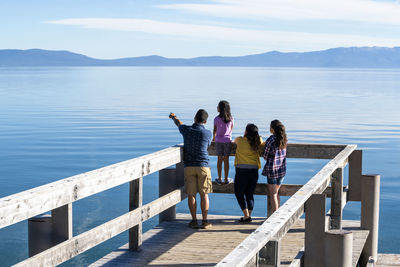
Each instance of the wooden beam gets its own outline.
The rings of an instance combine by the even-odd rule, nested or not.
[[[338,168],[332,173],[331,178],[332,176],[331,182],[332,190],[331,205],[331,209],[330,218],[331,216],[330,225],[330,229],[342,229],[342,212],[343,202],[346,202],[346,199],[343,199],[343,168]]]
[[[168,168],[159,171],[159,181],[158,185],[159,191],[159,197],[161,197],[165,195],[176,189],[182,187],[177,185],[177,169]],[[164,221],[172,221],[176,219],[176,206],[174,206],[159,214],[159,223],[163,222]]]
[[[312,267],[319,267],[324,260],[324,246],[320,244],[323,243],[326,230],[327,230],[326,219],[326,196],[322,194],[314,194],[305,202],[305,211],[306,215],[305,220],[305,230],[304,241],[305,253],[304,260],[305,266]]]
[[[349,188],[349,201],[361,201],[361,191],[362,169],[362,150],[356,150],[350,155],[349,160],[349,182],[348,180]]]
[[[284,235],[303,213],[305,202],[309,199],[312,194],[321,194],[329,184],[331,174],[339,167],[343,166],[344,163],[352,152],[356,149],[356,145],[349,145],[330,161],[311,179],[275,212],[255,231],[251,234],[222,260],[216,265],[220,267],[224,266],[245,266],[260,250],[265,244],[273,238],[278,238]]]
[[[282,184],[278,193],[281,196],[290,196],[294,195],[297,191],[303,187],[303,185],[291,184]],[[214,181],[213,184],[213,193],[233,194],[234,192],[234,185],[233,183],[226,185],[224,184],[220,185]],[[268,193],[267,184],[262,183],[258,183],[255,190],[254,194],[257,195],[268,195]],[[330,198],[331,196],[331,187],[329,186],[321,193],[326,195],[326,197]],[[347,190],[347,186],[343,186],[343,191]]]
[[[62,263],[113,237],[158,214],[168,208],[181,202],[185,196],[183,188],[180,188],[152,202],[127,213],[92,229],[44,251],[15,265],[19,267],[24,266],[54,266]]]
[[[141,207],[143,203],[143,179],[141,176],[141,178],[134,180],[129,183],[130,187],[129,194],[129,211],[131,211]],[[133,251],[139,251],[141,247],[142,243],[142,223],[140,222],[139,224],[129,229],[129,249]]]
[[[140,157],[74,176],[41,186],[19,193],[5,197],[0,199],[0,229],[7,226],[68,204],[78,200],[106,190],[131,181],[178,163],[182,161],[181,150],[182,146],[174,146],[163,150]]]
[[[52,210],[51,215],[52,213],[52,231],[54,242],[54,244],[57,244],[69,239],[72,238],[73,234],[72,213],[72,204],[67,204],[67,205],[60,207],[56,209]]]
[[[287,153],[287,158],[302,158],[323,159],[332,159],[340,152],[346,147],[346,145],[326,144],[301,144],[295,143],[297,144],[288,144]]]
[[[369,235],[367,240],[362,251],[360,259],[360,265],[365,266],[370,256],[374,257],[376,259],[378,255],[378,245],[379,223],[379,212],[380,190],[380,175],[363,175],[361,183],[361,229],[369,230]]]
[[[298,253],[295,258],[294,258],[289,266],[290,267],[299,267],[304,266],[304,253],[305,255],[304,247],[301,249],[300,249]]]
[[[258,258],[258,265],[255,266],[264,267],[278,267],[280,266],[281,258],[281,240],[271,240],[259,251]]]
[[[339,266],[344,267],[350,267],[355,266],[352,264],[353,246],[353,231],[340,230],[336,229],[334,230],[330,230],[325,233],[323,246],[324,246],[324,261],[319,263],[320,264],[316,266],[337,267]],[[305,261],[307,256],[305,255]]]
[[[296,144],[289,143],[287,147],[287,158],[302,158],[325,159],[332,159],[341,151],[346,147],[346,145],[326,144],[300,144],[296,143]],[[208,150],[209,156],[216,156],[216,143],[212,142]],[[236,144],[233,144],[231,152],[231,156],[235,155],[236,148]],[[262,156],[262,153],[259,154]]]
[[[348,186],[343,186],[342,197],[342,210],[344,209],[346,205],[349,200],[348,199]],[[326,226],[328,230],[331,226],[331,209],[329,209],[326,214],[327,218],[326,222],[327,224]],[[331,187],[329,187],[326,189],[330,188],[331,190]],[[326,197],[332,197],[330,196],[326,195],[328,196]]]

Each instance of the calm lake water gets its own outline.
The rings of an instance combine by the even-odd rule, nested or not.
[[[327,143],[354,143],[364,150],[363,173],[377,173],[381,175],[379,251],[383,253],[400,253],[399,203],[400,173],[400,70],[279,68],[159,67],[83,67],[64,68],[0,68],[0,198],[57,180],[159,150],[183,141],[173,123],[168,117],[169,112],[174,112],[187,124],[191,124],[196,110],[204,107],[210,114],[210,123],[217,114],[216,107],[220,99],[229,100],[235,120],[234,136],[242,135],[246,124],[250,122],[258,125],[264,138],[268,136],[268,126],[271,119],[279,118],[287,127],[289,142]],[[74,236],[128,211],[128,184],[73,203]],[[27,258],[27,222],[22,222],[0,230],[0,266],[8,266]],[[306,183],[327,161],[289,159],[286,183]],[[113,249],[127,242],[127,234],[123,233],[63,265],[68,266],[80,266],[89,264]],[[242,214],[233,195],[221,195],[213,194],[211,198],[210,214]],[[144,178],[144,202],[147,203],[158,197],[158,175],[154,174]],[[255,205],[255,216],[266,216],[266,198],[258,196]],[[349,203],[345,210],[345,218],[359,218],[359,204]],[[157,223],[156,217],[143,225],[146,231]],[[216,158],[211,158],[212,174],[216,177]],[[189,212],[185,202],[178,206],[178,212]],[[231,178],[235,174],[231,167]],[[212,129],[212,122],[206,126]],[[259,182],[266,182],[262,176]]]

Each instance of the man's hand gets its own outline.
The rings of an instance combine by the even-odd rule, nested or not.
[[[171,112],[169,115],[169,119],[170,117],[174,122],[176,125],[177,126],[179,126],[183,124],[177,117],[174,113]]]

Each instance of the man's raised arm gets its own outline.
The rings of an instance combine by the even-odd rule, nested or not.
[[[170,117],[174,122],[176,126],[179,126],[183,124],[177,117],[174,113],[171,112],[169,115],[169,119]]]

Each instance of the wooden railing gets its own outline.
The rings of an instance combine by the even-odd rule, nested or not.
[[[62,263],[91,248],[129,229],[129,247],[133,250],[139,249],[142,241],[142,222],[160,213],[160,220],[174,218],[175,210],[175,205],[182,201],[186,196],[183,191],[183,150],[181,144],[157,152],[92,171],[74,176],[0,199],[0,229],[51,210],[53,232],[56,237],[53,246],[17,264],[16,266],[52,266]],[[342,209],[348,200],[361,201],[361,151],[357,150],[355,145],[293,144],[289,144],[287,154],[288,158],[304,158],[331,159],[316,175],[304,185],[282,185],[280,195],[292,196],[280,209],[274,213],[254,232],[216,266],[244,266],[259,258],[259,252],[272,243],[280,239],[304,212],[305,204],[313,194],[320,194],[324,192],[331,197],[331,225],[333,229],[341,227]],[[72,232],[72,203],[81,199],[120,185],[125,183],[130,183],[129,206],[129,212],[92,229],[73,237]],[[143,185],[143,177],[160,170],[160,197],[149,204],[142,205]],[[343,187],[343,169],[349,162],[349,187]],[[233,185],[213,188],[215,193],[233,193]],[[267,194],[266,184],[257,184],[256,194]],[[215,155],[215,143],[209,147],[209,155]],[[176,169],[167,169],[176,164]],[[330,182],[332,186],[328,187]]]
[[[314,194],[320,194],[327,188],[330,182],[331,175],[338,169],[342,170],[347,162],[349,157],[356,147],[355,145],[348,145],[342,150],[330,161],[311,179],[292,196],[275,212],[254,232],[250,235],[233,251],[222,260],[217,266],[244,266],[253,259],[264,246],[271,240],[278,240],[283,237],[290,228],[304,212],[304,206],[307,200]],[[342,206],[341,202],[344,200],[340,196],[337,203],[335,200],[332,210],[336,210],[335,206],[338,205]],[[335,177],[338,179],[342,179],[342,177]]]
[[[300,266],[305,259],[305,266],[350,266],[343,263],[343,258],[335,259],[335,255],[324,249],[324,241],[327,234],[332,234],[329,230],[342,229],[342,211],[348,201],[361,201],[361,229],[369,230],[369,235],[361,255],[360,266],[365,266],[370,256],[376,259],[377,255],[377,244],[379,209],[379,175],[362,175],[362,150],[356,150],[356,145],[332,145],[288,144],[287,157],[299,158],[331,159],[325,166],[304,185],[282,185],[279,195],[292,196],[259,227],[252,233],[222,260],[216,266],[220,267],[233,266],[279,266],[279,243],[281,239],[303,214],[306,208],[305,247],[303,253],[293,266]],[[343,185],[344,168],[349,163],[349,183],[347,187]],[[256,194],[269,194],[265,185],[257,184]],[[325,209],[325,197],[331,197],[331,210],[326,214]],[[213,190],[218,193],[232,193],[232,188],[226,187]],[[345,257],[351,260],[351,249]],[[333,234],[345,235],[340,232]],[[269,262],[265,264],[267,258]]]
[[[53,231],[57,237],[58,241],[56,245],[17,264],[16,266],[52,266],[62,263],[87,250],[125,231],[130,230],[130,249],[139,249],[141,242],[141,223],[182,201],[185,197],[182,186],[142,207],[142,180],[144,176],[164,169],[172,165],[177,165],[177,176],[183,181],[182,146],[175,146],[140,157],[74,176],[38,187],[0,199],[0,229],[52,210],[52,223]],[[131,211],[121,216],[74,237],[72,235],[72,203],[81,199],[128,182],[130,183],[130,195],[129,204]]]

